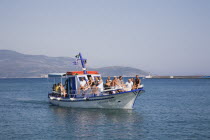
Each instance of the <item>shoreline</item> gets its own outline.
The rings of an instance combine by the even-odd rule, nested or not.
[[[151,76],[144,76],[142,77],[141,75],[141,78],[146,79],[210,79],[210,76],[153,76],[149,75]],[[0,77],[0,79],[46,79],[49,77]],[[134,76],[122,76],[126,78],[129,77],[136,77]],[[109,77],[107,76],[101,76],[104,78]]]
[[[144,78],[149,79],[210,79],[210,76],[147,76]]]

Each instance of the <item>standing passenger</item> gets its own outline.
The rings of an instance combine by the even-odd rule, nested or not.
[[[136,75],[135,84],[137,90],[140,86],[141,82],[141,81],[138,75]]]
[[[97,87],[98,87],[100,92],[103,92],[103,82],[101,77],[98,77],[98,83]]]

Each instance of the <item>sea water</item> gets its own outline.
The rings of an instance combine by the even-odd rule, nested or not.
[[[134,110],[119,110],[97,109],[76,109],[53,106],[48,103],[47,93],[48,91],[47,79],[0,79],[0,140],[15,139],[25,140],[42,139],[50,140],[65,139],[107,139],[133,139],[140,140],[157,139],[162,140],[175,139],[179,140],[188,139],[192,139],[201,140],[210,139],[210,79],[142,79],[146,92],[137,98],[134,106]],[[128,78],[124,78],[125,82]]]

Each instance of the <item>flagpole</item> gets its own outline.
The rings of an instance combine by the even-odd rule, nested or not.
[[[82,55],[83,54],[79,53],[80,58],[83,70],[83,73],[86,74],[87,74],[87,73],[84,60],[86,60],[82,58]]]

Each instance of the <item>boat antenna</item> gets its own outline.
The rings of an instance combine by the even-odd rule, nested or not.
[[[76,60],[80,60],[82,65],[82,69],[84,74],[87,74],[87,72],[85,64],[87,63],[87,59],[85,59],[83,58],[81,53],[79,53],[79,55],[74,56],[78,59]]]

